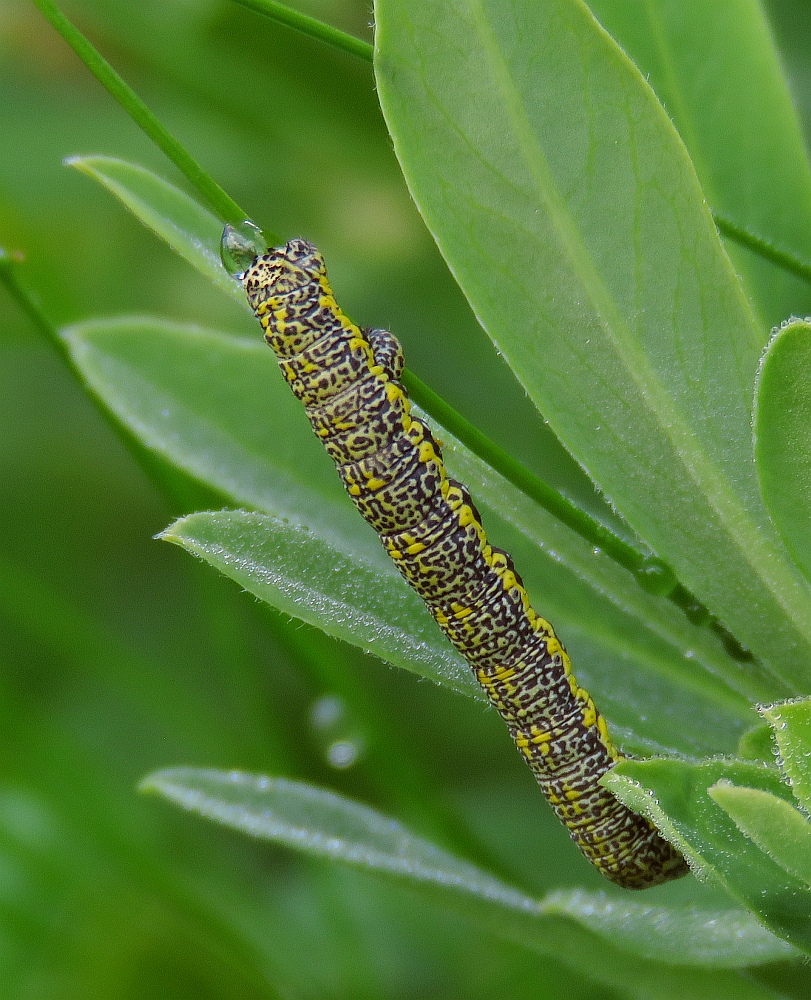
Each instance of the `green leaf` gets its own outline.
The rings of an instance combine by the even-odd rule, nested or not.
[[[806,812],[811,813],[811,699],[800,699],[795,701],[785,702],[761,708],[761,713],[772,729],[779,753],[780,766],[790,783],[794,795]]]
[[[543,901],[544,912],[551,914],[557,910],[571,917],[614,943],[642,956],[678,965],[695,965],[733,968],[773,961],[780,952],[784,956],[796,953],[793,947],[777,938],[763,927],[744,909],[722,909],[697,902],[662,904],[639,902],[625,894],[564,891],[547,894]]]
[[[220,223],[185,194],[143,168],[123,161],[102,157],[74,157],[67,161],[102,182],[137,218],[163,238],[205,277],[214,280],[216,287],[238,301],[249,314],[250,309],[237,281],[225,279],[225,270],[219,264],[219,242],[222,231]],[[586,512],[586,520],[595,517],[612,531],[620,530],[624,536],[630,534],[629,529],[597,494],[592,483],[560,444],[549,429],[543,425],[534,431],[542,437],[534,442],[540,450],[540,460],[546,469],[557,470],[556,484],[569,500],[574,501]],[[510,378],[502,372],[501,379]]]
[[[366,540],[376,547],[364,550],[355,542],[340,539],[329,527],[292,525],[266,515],[229,511],[193,514],[174,523],[160,536],[204,559],[265,602],[340,639],[372,652],[387,662],[449,686],[456,691],[484,698],[467,665],[445,640],[414,593],[408,589],[365,525]],[[695,748],[729,741],[737,733],[741,718],[716,690],[717,704],[687,686],[688,677],[679,678],[645,659],[642,651],[626,650],[630,668],[621,658],[608,630],[602,631],[593,617],[591,632],[576,636],[581,656],[576,659],[578,676],[587,679],[621,746],[630,752],[663,753],[672,748]],[[588,604],[568,608],[569,621],[588,612]],[[707,696],[714,692],[705,680]],[[604,662],[612,653],[616,660]]]
[[[783,799],[756,788],[741,788],[724,780],[709,788],[709,794],[730,816],[740,830],[789,873],[811,886],[811,823],[805,815]]]
[[[223,227],[222,221],[185,193],[145,168],[120,159],[102,156],[73,156],[64,162],[100,183],[126,206],[142,223],[151,229],[204,276],[243,307],[248,308],[243,290],[224,270],[220,261],[219,248]]]
[[[762,761],[768,763],[774,763],[775,751],[772,730],[767,724],[763,723],[753,727],[742,735],[737,748],[736,756],[746,760]]]
[[[90,387],[125,425],[148,446],[197,478],[236,500],[293,520],[325,519],[332,529],[358,539],[362,525],[351,508],[330,463],[314,441],[306,417],[279,376],[272,354],[262,343],[146,318],[95,320],[64,329],[63,335],[74,361]],[[302,461],[301,448],[310,449],[314,462]]]
[[[261,839],[278,842],[295,849],[425,883],[432,883],[493,902],[507,910],[533,914],[538,908],[534,901],[470,864],[412,834],[393,819],[335,793],[299,782],[233,771],[229,772],[188,768],[175,768],[153,774],[141,781],[140,790],[157,793],[188,810]]]
[[[64,332],[73,357],[91,388],[146,445],[231,498],[310,529],[299,537],[301,545],[311,538],[315,562],[333,548],[342,567],[357,554],[359,575],[372,606],[377,606],[376,583],[363,573],[389,576],[396,595],[392,609],[405,599],[416,602],[345,495],[331,463],[312,434],[301,407],[288,390],[264,344],[154,320],[121,320],[79,324]],[[512,553],[532,594],[541,595],[543,613],[555,623],[573,655],[578,678],[593,692],[623,745],[638,752],[732,752],[743,729],[751,724],[746,697],[766,699],[770,692],[752,669],[727,658],[719,642],[706,630],[693,625],[666,600],[643,592],[633,577],[533,503],[444,433],[444,451],[452,473],[469,485],[483,510],[490,537]],[[277,571],[262,525],[250,528],[257,551],[251,553],[248,537],[220,538],[214,548],[219,567],[230,574],[247,559],[261,580]],[[317,593],[312,593],[314,604],[306,619],[335,634]],[[307,577],[291,564],[284,572],[300,575],[298,594],[307,589]],[[352,640],[364,647],[367,633],[361,629]],[[212,538],[200,539],[206,558]],[[358,613],[364,612],[362,593],[357,589]],[[260,593],[242,577],[240,584]]]
[[[337,538],[329,540],[300,525],[293,525],[268,515],[238,511],[193,514],[174,523],[159,536],[203,558],[258,597],[282,611],[319,628],[333,636],[371,651],[382,659],[470,695],[483,697],[468,667],[434,625],[420,599],[406,587],[393,566],[389,565],[370,528],[365,528],[376,547],[363,555],[350,543],[342,545]]]
[[[409,832],[396,821],[361,804],[322,789],[281,778],[183,768],[159,772],[144,779],[140,789],[159,795],[190,811],[259,838],[396,879],[479,922],[496,933],[597,975],[601,956],[617,951],[638,956],[653,985],[672,987],[676,975],[692,977],[688,969],[668,974],[658,962],[734,968],[758,964],[791,955],[793,950],[770,935],[743,912],[645,905],[599,893],[556,893],[538,902],[467,862]],[[632,995],[636,996],[644,979],[631,975]]]
[[[811,895],[804,883],[785,870],[742,834],[727,813],[708,794],[720,781],[761,790],[789,802],[792,795],[774,767],[729,759],[718,759],[697,763],[675,760],[625,761],[605,776],[602,782],[631,808],[646,813],[681,850],[696,873],[703,879],[718,880],[734,899],[752,911],[765,926],[806,953],[811,953]]]
[[[764,355],[756,384],[754,429],[756,462],[763,496],[772,519],[792,556],[807,578],[811,580],[811,322],[795,320],[787,323],[775,332]]]
[[[412,195],[479,319],[555,431],[640,536],[674,568],[680,579],[794,690],[811,684],[811,592],[789,561],[766,521],[751,460],[750,394],[763,339],[719,240],[691,164],[669,119],[641,75],[577,0],[456,2],[417,6],[398,0],[377,0],[376,73],[383,110]]]
[[[763,5],[757,0],[729,0],[721,5],[703,0],[648,0],[642,7],[619,0],[591,0],[589,5],[601,23],[632,58],[667,109],[690,154],[710,206],[726,220],[807,261],[811,228],[811,171],[802,130]],[[808,284],[728,241],[727,248],[767,328],[811,303],[811,291]]]

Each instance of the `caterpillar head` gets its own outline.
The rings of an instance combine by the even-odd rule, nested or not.
[[[259,305],[274,300],[280,301],[286,298],[305,298],[325,282],[326,270],[323,257],[314,245],[303,239],[291,239],[284,247],[271,248],[262,254],[261,233],[254,224],[245,221],[240,230],[227,224],[222,235],[221,254],[224,266],[235,277],[242,281],[252,307],[256,310]]]
[[[314,245],[302,239],[292,239],[284,247],[271,249],[265,254],[256,258],[244,274],[243,282],[251,306],[255,311],[262,303],[281,304],[282,300],[292,301],[309,299],[323,284],[326,273],[323,257]]]

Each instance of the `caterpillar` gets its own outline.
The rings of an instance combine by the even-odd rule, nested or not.
[[[550,624],[535,612],[509,554],[489,544],[478,512],[466,488],[448,476],[438,444],[427,425],[414,415],[400,379],[404,363],[400,344],[388,330],[358,328],[339,308],[328,281],[324,260],[314,245],[300,238],[260,255],[230,226],[223,233],[223,260],[247,264],[230,268],[240,280],[286,381],[305,409],[313,430],[332,458],[348,495],[375,531],[400,573],[422,598],[439,627],[466,660],[554,810],[583,854],[606,878],[628,889],[646,888],[684,875],[688,870],[684,859],[648,820],[625,806],[597,781],[622,758],[589,694],[577,684],[566,652]]]

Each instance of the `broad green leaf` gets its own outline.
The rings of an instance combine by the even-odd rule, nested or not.
[[[767,700],[781,693],[759,680],[757,671],[751,664],[744,670],[730,660],[706,630],[692,628],[668,603],[646,595],[632,578],[560,526],[466,451],[449,440],[446,450],[452,450],[458,466],[456,474],[471,484],[481,479],[481,494],[490,498],[490,506],[501,513],[533,543],[552,552],[567,551],[569,568],[637,618],[639,623],[629,626],[624,621],[614,635],[613,644],[620,656],[627,656],[629,635],[637,637],[649,630],[685,651],[674,664],[676,669],[695,675],[691,662],[698,660],[710,672],[725,679],[728,685],[752,699]],[[168,234],[174,246],[204,274],[209,274],[211,253],[204,244],[213,232],[211,217],[175,188],[172,197],[161,200],[167,184],[138,167],[112,160],[117,186],[112,190],[149,226],[156,216],[167,221],[160,233]],[[265,490],[259,497],[251,476],[246,474],[245,464],[223,476],[228,464],[224,453],[229,441],[201,460],[188,455],[196,442],[187,442],[187,451],[170,445],[166,432],[166,411],[161,413],[158,432],[149,434],[149,443],[176,463],[237,499],[270,511],[290,513],[288,504],[279,500],[280,489],[272,499]],[[131,390],[140,379],[125,388],[112,382],[127,382],[125,369],[117,368],[117,380],[103,370],[103,359],[94,371],[89,349],[83,351],[83,363],[89,380],[124,420],[117,397],[126,394],[131,427],[143,436],[148,425],[153,393],[140,398]],[[71,337],[98,340],[103,334],[103,324],[72,327]],[[265,411],[257,412],[247,434],[250,452],[254,450],[257,428],[268,427]],[[215,421],[219,395],[212,397],[206,391],[205,422]],[[560,593],[565,615],[571,597],[555,578],[551,582],[554,592]],[[618,702],[634,717],[639,706],[625,698]],[[652,667],[661,657],[660,651],[648,652],[643,656]],[[224,422],[229,440],[232,434],[233,415],[228,413]],[[281,439],[298,448],[299,438],[285,433]],[[162,348],[155,353],[156,364],[167,365]],[[295,465],[300,475],[302,463],[295,458],[282,464]],[[245,385],[255,384],[255,373],[246,373]],[[515,497],[513,504],[505,505],[505,489]],[[198,217],[204,221],[195,228],[186,219]],[[662,691],[662,705],[671,704],[667,690]],[[189,370],[190,365],[176,358],[180,371]],[[322,459],[313,463],[320,471],[328,468]],[[238,479],[246,481],[242,493],[234,485]],[[308,434],[304,446],[316,451]],[[150,194],[160,201],[155,207],[149,205]],[[542,580],[543,592],[549,592],[550,581]],[[520,515],[511,516],[516,505],[524,510]],[[257,339],[257,356],[266,352]],[[135,409],[142,411],[136,422],[131,419]],[[96,157],[92,162],[107,166],[107,161]],[[126,185],[130,177],[136,189],[131,192]],[[329,476],[329,488],[335,489],[334,477]],[[307,503],[301,509],[304,514],[313,507]],[[279,437],[274,435],[272,447],[278,447]],[[261,482],[267,470],[257,470]],[[226,373],[233,369],[232,359],[226,366]],[[300,485],[290,498],[301,495]],[[160,373],[160,381],[165,381],[165,370]],[[119,331],[122,340],[127,335],[123,329]],[[184,437],[181,427],[177,438]]]
[[[761,708],[761,714],[771,727],[779,753],[779,763],[790,784],[794,795],[806,812],[811,813],[811,699],[799,699],[792,702],[785,702]]]
[[[741,831],[784,869],[811,887],[811,823],[805,815],[785,800],[761,789],[739,787],[722,780],[709,789],[709,794],[730,816]]]
[[[203,330],[141,319],[93,322],[72,327],[64,333],[73,356],[89,385],[121,420],[151,448],[235,500],[310,528],[314,545],[339,550],[342,566],[357,554],[360,572],[368,565],[391,577],[395,595],[409,592],[342,491],[331,464],[312,434],[301,408],[275,370],[272,355],[260,341],[250,342]],[[734,750],[740,733],[751,723],[746,700],[732,691],[767,700],[770,692],[750,666],[731,661],[711,633],[692,624],[666,600],[645,593],[631,576],[536,506],[451,438],[442,436],[450,471],[470,486],[483,510],[491,539],[511,551],[545,614],[555,622],[575,659],[578,678],[594,693],[622,743],[634,751],[708,753]],[[255,530],[255,542],[264,555],[252,560],[265,573],[273,573],[273,554],[262,530]],[[216,549],[221,555],[230,552],[227,571],[249,557],[248,540],[240,535],[237,549]],[[316,593],[310,621],[330,631]],[[370,600],[375,604],[375,581],[368,577]],[[366,632],[359,632],[353,641],[364,646]],[[358,591],[358,612],[365,610]]]
[[[322,789],[281,778],[183,768],[159,772],[144,779],[141,789],[153,792],[186,809],[250,835],[402,881],[511,940],[515,940],[545,954],[555,953],[565,962],[595,973],[601,955],[614,950],[637,956],[660,990],[669,980],[657,962],[703,965],[711,983],[710,967],[746,967],[790,955],[792,950],[760,927],[742,911],[718,911],[646,905],[604,893],[558,892],[537,901],[458,857],[413,834],[396,821],[361,804]],[[663,995],[638,991],[644,980],[632,978],[634,996]],[[682,968],[677,975],[692,976]]]
[[[625,761],[606,776],[602,782],[630,807],[648,814],[685,855],[696,873],[703,879],[720,881],[734,899],[752,911],[765,926],[807,954],[811,953],[811,893],[802,882],[779,865],[742,834],[729,816],[709,795],[709,790],[721,781],[762,790],[790,803],[790,789],[781,780],[775,767],[733,760],[716,759],[699,763],[675,760]]]
[[[247,303],[242,290],[222,268],[218,249],[224,223],[182,191],[145,168],[120,159],[102,156],[75,156],[64,161],[100,183],[126,206],[132,213],[223,292],[247,308]]]
[[[377,0],[376,71],[381,102],[400,162],[418,206],[479,319],[556,432],[633,527],[677,572],[678,577],[795,691],[811,682],[811,591],[788,560],[765,519],[751,458],[750,423],[751,390],[763,339],[717,235],[685,148],[643,77],[577,0],[480,0],[416,6],[400,0]]]
[[[635,62],[670,115],[689,152],[710,206],[725,218],[774,245],[806,260],[811,259],[811,172],[803,134],[764,9],[759,0],[728,0],[722,4],[696,0],[648,0],[642,6],[619,0],[589,0],[595,16]],[[811,306],[811,288],[801,280],[730,241],[725,244],[761,316],[764,331],[787,316]]]
[[[756,462],[763,496],[772,519],[792,556],[807,578],[811,580],[811,323],[797,320],[786,324],[775,332],[764,355],[756,384],[754,429]]]

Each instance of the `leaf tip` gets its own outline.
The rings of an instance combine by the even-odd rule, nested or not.
[[[62,165],[71,168],[75,169],[89,176],[94,176],[94,171],[91,164],[91,158],[77,154],[64,157],[62,161]]]
[[[188,515],[177,519],[171,524],[164,529],[153,536],[155,540],[165,541],[173,544],[180,545],[184,545],[184,529],[185,525],[188,520]]]
[[[157,795],[174,802],[179,802],[182,789],[184,788],[184,781],[188,779],[190,773],[201,773],[195,769],[184,767],[174,767],[151,772],[140,780],[137,785],[137,791],[141,794]]]
[[[716,782],[707,788],[707,793],[712,800],[721,805],[736,793],[733,790],[737,788],[728,778],[721,778]]]
[[[137,784],[136,789],[139,794],[165,795],[165,779],[172,772],[167,770],[152,772],[141,779]]]

